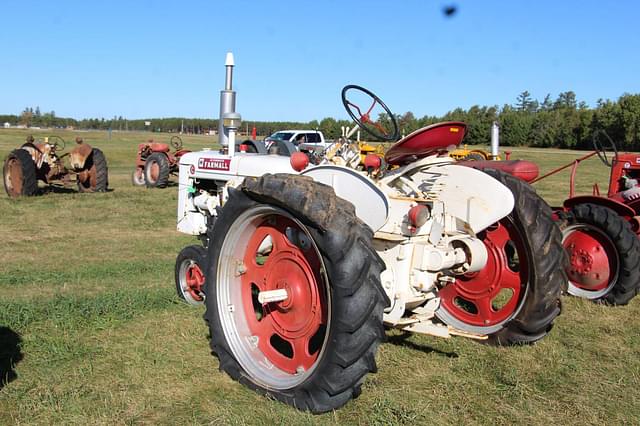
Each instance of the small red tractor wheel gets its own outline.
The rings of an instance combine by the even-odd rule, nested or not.
[[[36,171],[36,167],[28,151],[21,149],[16,149],[11,152],[5,160],[3,167],[4,186],[7,193],[10,197],[29,196],[36,194],[38,190]]]
[[[551,209],[528,184],[512,176],[495,170],[484,170],[508,187],[513,193],[515,200],[514,210],[507,216],[478,235],[487,248],[488,258],[485,268],[481,271],[460,276],[453,282],[439,290],[440,306],[436,314],[446,324],[464,331],[488,335],[491,343],[503,345],[531,343],[541,339],[550,331],[554,320],[560,313],[560,298],[561,288],[566,279],[562,267],[565,257],[561,242],[561,232],[551,219]]]
[[[78,177],[77,183],[79,192],[106,192],[108,187],[108,168],[106,159],[101,149],[93,148],[91,154],[87,159],[85,165],[85,169],[77,175]]]
[[[614,305],[625,305],[637,294],[640,283],[640,242],[628,222],[611,209],[595,204],[586,203],[575,206],[567,213],[563,231],[563,245],[569,257],[569,264],[567,268],[568,282],[568,293],[575,296]]]
[[[132,176],[132,184],[135,186],[143,186],[146,184],[144,174],[144,170],[142,167],[138,167],[133,171]]]
[[[205,248],[201,246],[194,245],[183,248],[176,259],[175,272],[175,279],[177,295],[189,304],[194,305],[203,305],[205,298],[205,282],[206,260],[207,253]]]
[[[213,349],[220,360],[220,368],[240,382],[300,409],[323,412],[338,408],[360,393],[360,387],[366,374],[376,370],[374,355],[384,335],[382,323],[383,310],[388,301],[380,284],[380,273],[384,265],[370,246],[372,231],[356,217],[353,205],[336,197],[332,189],[303,176],[289,175],[266,175],[259,178],[246,178],[241,190],[230,190],[230,196],[217,220],[209,248],[210,264],[208,268],[209,286],[206,317],[210,327]]]
[[[165,188],[168,183],[170,172],[170,168],[169,161],[165,153],[155,152],[146,159],[144,171],[144,179],[148,188]]]

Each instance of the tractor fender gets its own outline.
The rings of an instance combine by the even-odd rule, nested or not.
[[[305,170],[301,174],[311,177],[316,181],[328,185],[332,187],[337,196],[353,204],[356,210],[357,217],[370,227],[374,232],[381,228],[386,222],[389,214],[389,201],[384,193],[378,188],[374,182],[367,177],[353,170],[344,167],[329,165],[321,165]]]
[[[577,205],[588,203],[599,205],[609,208],[628,220],[636,215],[634,209],[621,202],[608,198],[596,196],[585,195],[583,196],[578,196],[564,200],[563,207],[566,209],[570,209]]]

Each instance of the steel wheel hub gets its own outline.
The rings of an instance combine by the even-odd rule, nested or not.
[[[566,228],[563,233],[563,245],[568,254],[570,263],[566,270],[569,280],[569,293],[573,295],[591,299],[595,299],[607,294],[616,282],[619,262],[617,252],[613,242],[600,228],[587,224],[576,224]]]

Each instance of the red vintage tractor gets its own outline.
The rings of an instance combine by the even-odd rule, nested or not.
[[[106,192],[108,184],[108,171],[106,158],[100,149],[94,148],[83,142],[82,138],[76,138],[76,145],[70,152],[61,154],[65,147],[65,142],[60,136],[50,136],[41,141],[37,141],[30,135],[21,147],[12,151],[5,159],[3,167],[4,186],[7,193],[10,197],[28,196],[37,195],[39,191],[38,180],[51,187],[55,184],[62,184],[66,189],[76,182],[79,192]],[[65,166],[64,157],[68,157],[69,166]]]
[[[141,186],[145,185],[149,188],[165,188],[168,184],[170,175],[177,175],[179,159],[183,155],[191,151],[182,149],[183,143],[179,136],[173,136],[170,140],[170,144],[154,142],[153,140],[138,145],[138,149],[136,161],[136,168],[132,175],[132,183],[136,186]],[[170,147],[174,149],[172,153]]]
[[[568,277],[568,293],[577,296],[612,305],[625,305],[638,293],[640,286],[640,188],[640,153],[618,153],[615,144],[604,131],[594,134],[594,151],[546,174],[532,181],[532,184],[571,166],[570,189],[569,197],[564,201],[562,206],[553,208],[563,231],[563,244],[569,256]],[[575,195],[575,178],[578,165],[583,161],[596,155],[610,169],[609,186],[606,196],[601,194],[597,183],[593,185],[592,195]]]

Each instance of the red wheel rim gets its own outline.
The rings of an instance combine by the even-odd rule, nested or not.
[[[569,265],[567,269],[567,274],[571,284],[583,290],[597,292],[606,289],[614,279],[618,267],[617,262],[617,252],[613,243],[604,233],[594,227],[578,225],[564,234],[563,245],[569,257]]]
[[[154,161],[150,166],[150,176],[151,180],[155,182],[158,178],[160,173],[160,168],[157,162]]]
[[[324,281],[320,272],[321,262],[313,244],[301,228],[292,220],[284,216],[270,215],[260,222],[248,242],[243,261],[245,270],[241,277],[243,307],[248,326],[252,334],[258,337],[258,348],[273,365],[285,372],[293,374],[310,369],[316,361],[320,353],[320,346],[323,341],[328,317]],[[285,289],[288,294],[287,298],[279,302],[260,304],[257,299],[258,292]],[[259,247],[270,238],[272,250],[265,256],[258,255]],[[290,239],[297,240],[295,245]]]
[[[481,271],[464,275],[458,278],[452,283],[440,290],[441,306],[457,320],[465,324],[477,327],[488,327],[497,326],[508,320],[518,310],[521,300],[525,293],[528,280],[527,257],[521,234],[510,220],[506,219],[479,234],[478,237],[483,240],[488,253],[487,264]]]
[[[203,287],[205,283],[205,278],[203,273],[200,267],[197,263],[192,263],[186,268],[185,275],[185,282],[187,287],[186,290],[192,298],[196,301],[203,301]]]

